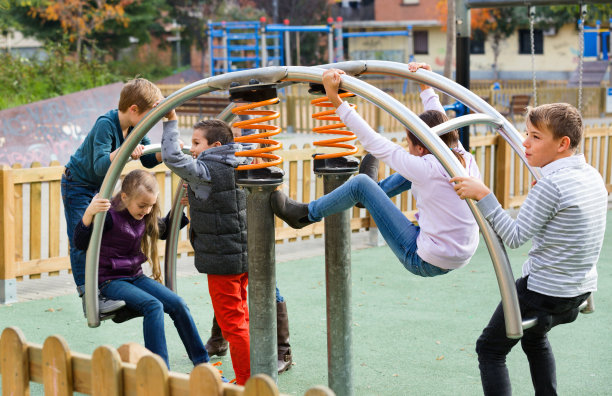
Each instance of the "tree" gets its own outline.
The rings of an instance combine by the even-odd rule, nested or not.
[[[125,7],[141,0],[98,0],[94,1],[80,0],[74,0],[52,1],[46,0],[30,7],[28,15],[34,19],[40,19],[43,23],[47,21],[59,23],[64,34],[70,42],[76,42],[76,47],[77,61],[80,59],[83,41],[90,40],[93,32],[103,30],[107,21],[114,21],[125,28],[129,23],[129,19],[125,13]]]

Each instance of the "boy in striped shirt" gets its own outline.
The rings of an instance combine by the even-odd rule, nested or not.
[[[576,108],[563,102],[528,108],[526,119],[525,155],[530,166],[541,168],[542,176],[528,194],[515,220],[503,209],[493,194],[478,178],[456,177],[451,180],[460,199],[476,199],[478,208],[509,248],[515,248],[532,239],[532,247],[522,269],[522,277],[516,281],[516,286],[522,317],[539,317],[538,325],[526,330],[520,341],[528,359],[536,395],[556,395],[556,373],[554,356],[546,333],[557,324],[574,322],[579,306],[597,287],[597,264],[604,237],[608,197],[601,175],[576,151],[582,139],[583,129],[582,119]],[[506,338],[503,310],[500,303],[476,345],[484,395],[511,395],[511,386],[506,363],[506,356],[519,340]]]

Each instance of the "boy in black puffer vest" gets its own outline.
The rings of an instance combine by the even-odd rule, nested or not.
[[[237,384],[243,386],[250,375],[250,355],[247,295],[248,272],[246,216],[246,193],[235,185],[234,168],[250,161],[248,157],[235,157],[235,152],[242,150],[242,146],[234,142],[231,128],[222,120],[204,120],[195,124],[191,144],[191,157],[181,151],[176,113],[172,110],[167,116],[162,137],[162,159],[171,170],[187,182],[191,220],[190,240],[194,249],[194,262],[198,271],[207,274],[209,290],[216,318],[224,336],[230,342],[230,351]]]

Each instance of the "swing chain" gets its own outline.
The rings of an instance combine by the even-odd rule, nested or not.
[[[533,90],[534,106],[537,106],[537,82],[535,64],[535,43],[534,30],[535,10],[535,6],[528,6],[528,12],[530,28],[530,36],[531,56],[532,76]]]
[[[584,51],[584,22],[587,12],[587,5],[580,2],[580,7],[579,32],[579,75],[578,98],[578,111],[582,114],[583,90],[583,73]]]

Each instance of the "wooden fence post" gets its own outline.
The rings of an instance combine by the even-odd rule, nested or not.
[[[279,396],[279,391],[275,383],[272,378],[264,374],[258,374],[250,377],[247,381],[244,388],[244,396]]]
[[[12,169],[6,165],[2,165],[0,169],[0,304],[4,304],[16,302],[17,298],[15,272],[15,228],[14,205],[14,189],[12,173]]]
[[[17,327],[7,327],[2,333],[0,340],[0,373],[2,381],[2,394],[7,395],[29,395],[29,360],[28,347],[23,333]]]
[[[320,385],[311,388],[307,390],[304,396],[335,396],[335,394],[332,390],[325,386]]]
[[[168,376],[168,369],[165,362],[163,360],[159,355],[152,354],[142,357],[139,361],[136,368],[137,388],[137,396],[145,396],[154,394],[161,396],[169,396],[170,394]]]
[[[497,137],[496,152],[495,175],[495,184],[494,193],[503,208],[508,208],[510,195],[511,158],[512,154],[511,147],[507,141],[500,136]]]
[[[92,396],[121,396],[123,393],[123,386],[122,363],[118,351],[111,347],[103,345],[95,349],[91,358],[91,392]]]
[[[71,352],[65,340],[59,336],[50,336],[45,340],[42,350],[42,364],[43,382],[45,394],[57,396],[73,396],[73,383],[72,360]]]
[[[223,396],[223,386],[220,374],[218,370],[209,364],[200,364],[194,368],[190,375],[189,382],[189,392],[190,396]]]

